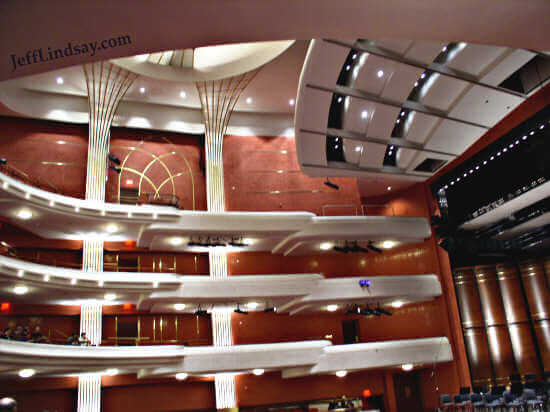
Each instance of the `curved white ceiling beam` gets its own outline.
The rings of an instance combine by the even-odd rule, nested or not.
[[[190,82],[218,80],[243,74],[258,68],[274,59],[289,48],[295,40],[247,43],[232,44],[198,48],[194,49],[193,67],[183,67],[158,64],[143,60],[140,56],[113,60],[112,63],[138,74],[154,78],[179,82],[184,81]]]
[[[545,0],[531,0],[528,7],[516,0],[466,0],[458,2],[450,0],[424,2],[373,0],[368,2],[353,0],[335,3],[331,0],[283,0],[275,2],[258,2],[254,0],[242,0],[236,3],[219,0],[205,2],[169,0],[160,7],[152,3],[142,3],[126,0],[88,4],[66,0],[57,1],[55,7],[38,0],[5,4],[0,15],[0,24],[8,35],[0,38],[0,55],[3,63],[0,67],[0,80],[52,70],[58,68],[90,62],[159,51],[240,42],[319,38],[397,38],[447,41],[457,39],[464,41],[530,49],[549,50],[550,46],[546,16],[550,15],[550,4]],[[93,56],[80,54],[37,64],[30,64],[13,71],[11,55],[21,56],[39,47],[66,47],[68,41],[83,43],[123,35],[131,36],[132,42],[129,46],[101,50]],[[59,24],[78,20],[79,24]]]

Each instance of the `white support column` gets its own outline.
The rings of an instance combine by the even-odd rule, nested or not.
[[[86,200],[104,203],[105,199],[105,188],[107,173],[107,156],[109,151],[110,129],[112,121],[119,103],[137,76],[108,62],[98,62],[84,65],[83,69],[87,86],[89,110],[89,135],[86,182]],[[101,376],[90,376],[79,377],[78,394],[78,412],[101,412]],[[86,304],[81,306],[80,325],[80,332],[85,332],[93,345],[100,345],[102,334],[102,304]],[[93,239],[86,239],[83,243],[83,271],[103,272],[103,240]]]
[[[78,384],[78,412],[97,412],[101,410],[101,375],[87,375],[85,376],[79,377]]]
[[[225,212],[224,174],[223,163],[223,140],[231,114],[241,94],[259,70],[255,70],[244,74],[221,80],[197,82],[196,86],[200,97],[203,117],[205,124],[205,150],[207,203],[209,212]],[[216,374],[215,379],[216,404],[217,410],[233,408],[236,406],[235,384],[233,375]],[[225,309],[221,311],[212,311],[212,326],[214,341],[214,346],[232,346],[231,312]],[[227,277],[227,259],[226,252],[213,249],[209,250],[210,277],[218,279]]]

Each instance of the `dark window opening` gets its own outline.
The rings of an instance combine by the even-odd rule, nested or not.
[[[427,158],[422,162],[414,169],[415,171],[424,172],[428,172],[432,173],[436,171],[443,166],[446,162],[445,160],[437,159]]]

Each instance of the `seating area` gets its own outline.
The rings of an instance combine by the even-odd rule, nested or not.
[[[464,387],[460,389],[460,393],[452,395],[448,394],[444,394],[440,395],[440,406],[437,411],[547,411],[550,406],[549,397],[550,399],[550,373],[544,372],[544,380],[538,380],[536,375],[525,375],[525,384],[520,381],[515,381],[506,386],[494,386],[488,391],[484,391],[485,388],[474,388],[473,393],[469,387]]]

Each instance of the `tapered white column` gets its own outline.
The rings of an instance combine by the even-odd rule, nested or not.
[[[203,117],[205,124],[205,137],[206,187],[208,212],[225,212],[225,204],[223,156],[223,140],[231,114],[242,92],[259,71],[255,70],[244,74],[221,80],[197,82],[196,86],[200,97]],[[212,329],[215,346],[232,346],[231,311],[224,309],[220,311],[214,310],[212,314]],[[233,375],[217,374],[215,378],[216,409],[227,409],[236,407],[235,383]],[[218,279],[227,277],[227,257],[225,251],[211,249],[209,253],[210,277]]]
[[[104,203],[107,172],[107,156],[109,152],[110,127],[120,101],[137,76],[124,69],[115,66],[106,61],[83,65],[88,94],[89,114],[89,134],[86,181],[86,200]],[[101,376],[90,376],[79,377],[78,394],[78,412],[101,412]],[[80,325],[80,332],[86,332],[88,338],[93,345],[100,345],[102,334],[102,304],[86,304],[81,306]],[[82,267],[83,271],[103,272],[103,239],[84,239],[83,244],[83,263]]]

